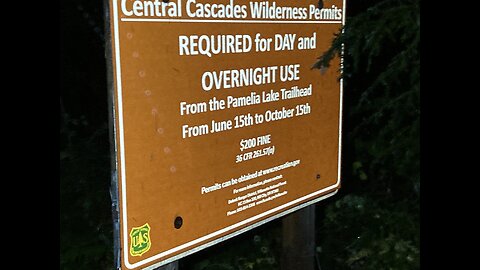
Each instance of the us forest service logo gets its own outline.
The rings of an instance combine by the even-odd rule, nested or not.
[[[134,227],[131,229],[130,236],[130,243],[131,241],[130,250],[130,254],[133,256],[140,256],[149,250],[151,246],[150,237],[149,232],[150,234],[150,227],[148,223],[147,223],[139,227]]]

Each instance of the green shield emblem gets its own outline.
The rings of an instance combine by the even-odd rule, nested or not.
[[[133,256],[140,256],[149,250],[151,246],[150,235],[149,236],[150,228],[150,227],[148,223],[147,223],[140,227],[134,227],[131,229],[130,236],[130,243],[131,241],[130,250],[130,254]]]

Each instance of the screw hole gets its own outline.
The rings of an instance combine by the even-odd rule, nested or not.
[[[179,216],[175,218],[174,223],[174,227],[177,229],[181,228],[183,224],[183,220],[182,217]]]
[[[316,177],[317,180],[321,178],[321,175],[319,174],[317,174]]]

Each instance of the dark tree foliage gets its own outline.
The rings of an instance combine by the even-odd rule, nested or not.
[[[321,248],[321,260],[327,269],[419,269],[419,209],[420,171],[419,167],[420,71],[420,56],[419,52],[420,32],[419,2],[414,0],[385,0],[383,1],[363,1],[366,7],[353,16],[348,17],[343,33],[336,37],[331,48],[320,58],[315,67],[326,68],[332,57],[341,53],[343,42],[345,61],[343,77],[345,84],[345,133],[344,144],[345,154],[343,181],[343,189],[336,201],[326,206],[325,216],[318,230]]]
[[[70,0],[62,1],[60,10],[61,20],[60,30],[61,38],[61,49],[60,62],[61,66],[60,99],[60,213],[60,269],[113,269],[113,228],[110,207],[109,187],[110,183],[110,162],[108,128],[106,77],[104,50],[102,11],[101,1],[81,1]]]
[[[106,144],[108,129],[106,127],[101,127],[87,135],[82,133],[87,131],[89,124],[84,116],[74,120],[68,114],[64,114],[62,121],[61,134],[62,139],[60,157],[61,168],[60,197],[60,209],[61,213],[60,222],[60,246],[61,258],[60,265],[62,269],[112,269],[113,263],[112,226],[110,207],[110,200],[108,192],[109,186],[109,157],[108,143]]]
[[[337,195],[317,205],[317,250],[318,264],[322,270],[342,269],[419,269],[419,195],[420,186],[419,163],[420,35],[419,0],[356,0],[347,2],[347,18],[345,27],[332,42],[332,47],[319,58],[314,67],[329,68],[329,61],[340,54],[344,43],[344,105],[342,187]],[[106,79],[103,41],[102,2],[72,0],[63,4],[61,23],[62,42],[61,47],[61,66],[62,70],[60,132],[61,137],[60,228],[60,269],[113,269],[113,240],[109,193],[110,173]],[[281,224],[278,220],[180,260],[181,270],[260,269],[279,269],[281,241]],[[319,5],[328,3],[324,0]]]

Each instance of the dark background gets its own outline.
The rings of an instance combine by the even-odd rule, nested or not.
[[[316,254],[318,265],[323,269],[420,269],[420,215],[419,211],[420,191],[420,86],[420,17],[418,0],[357,0],[347,2],[347,22],[345,32],[332,45],[332,49],[319,59],[318,66],[327,65],[329,56],[339,52],[341,42],[345,44],[343,153],[342,188],[338,194],[316,205]],[[110,195],[110,156],[104,27],[104,7],[102,1],[70,0],[61,2],[60,13],[60,263],[60,269],[113,269],[113,232]],[[279,269],[281,249],[281,220],[277,220],[180,260],[180,269],[210,270],[217,269]],[[319,58],[325,52],[318,52]]]

